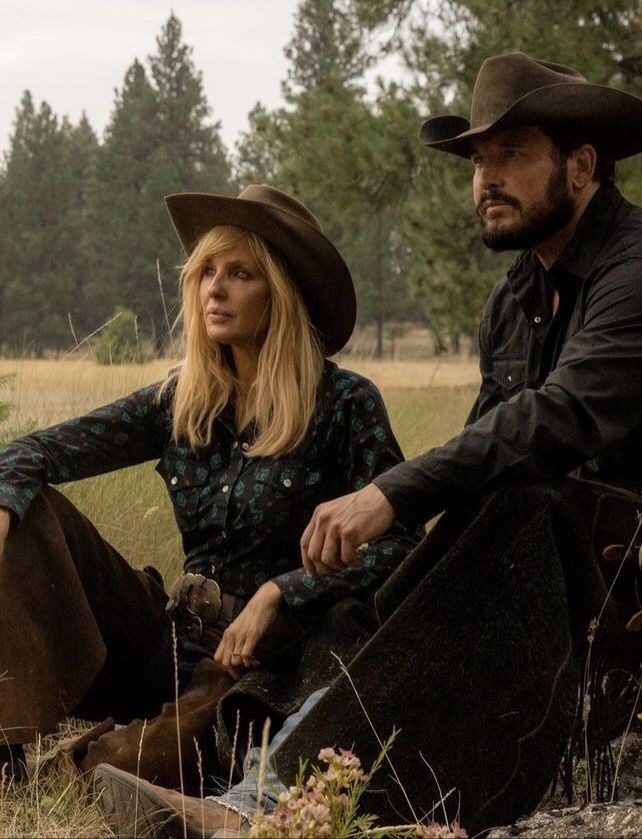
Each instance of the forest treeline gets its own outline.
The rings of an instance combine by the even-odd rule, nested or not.
[[[168,348],[168,326],[177,314],[177,266],[182,259],[162,204],[163,194],[189,190],[235,194],[241,185],[260,180],[296,193],[312,207],[352,268],[357,286],[360,324],[375,323],[380,353],[387,323],[418,319],[430,326],[438,349],[456,345],[460,336],[474,336],[485,299],[510,257],[488,253],[480,243],[470,195],[470,164],[422,148],[416,137],[421,120],[431,113],[468,113],[471,88],[479,65],[487,56],[514,48],[577,67],[592,80],[642,95],[642,0],[337,0],[300,0],[286,52],[288,71],[283,83],[284,105],[272,111],[257,103],[234,150],[225,148],[216,119],[216,103],[205,100],[201,74],[183,37],[179,20],[173,13],[160,30],[155,53],[142,62],[134,59],[115,95],[109,123],[100,139],[85,116],[75,125],[25,91],[17,107],[13,131],[0,170],[0,352],[27,355],[67,350],[123,309],[133,312],[137,336],[160,353]],[[642,204],[642,173],[635,159],[619,166],[619,185],[627,197]],[[380,61],[392,54],[403,65],[402,83],[375,78]]]

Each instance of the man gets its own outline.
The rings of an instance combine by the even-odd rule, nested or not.
[[[384,770],[365,806],[387,820],[437,818],[433,805],[456,789],[463,823],[470,833],[510,820],[538,803],[575,728],[579,689],[586,742],[592,755],[619,724],[609,697],[630,685],[615,674],[639,669],[641,644],[634,630],[640,623],[633,594],[637,570],[627,557],[611,571],[600,555],[607,544],[634,536],[639,498],[621,487],[642,487],[642,211],[625,202],[612,183],[614,161],[642,151],[642,101],[621,92],[590,84],[574,70],[516,53],[491,58],[481,66],[473,94],[470,123],[459,117],[431,117],[421,128],[424,145],[473,160],[473,193],[484,241],[489,248],[523,250],[491,295],[480,329],[482,387],[464,431],[447,444],[390,470],[364,489],[318,507],[301,542],[303,564],[310,574],[327,573],[359,562],[357,547],[385,531],[393,522],[422,523],[447,508],[447,513],[377,594],[381,628],[352,661],[348,670],[273,747],[273,764],[282,783],[291,783],[301,755],[312,759],[322,745],[352,746],[367,766],[393,727],[401,729],[392,752],[395,780]],[[600,785],[603,763],[589,762],[589,785]],[[619,488],[566,478],[572,472]]]

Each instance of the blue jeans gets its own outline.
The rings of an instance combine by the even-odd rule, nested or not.
[[[272,756],[283,742],[326,692],[328,688],[321,688],[310,695],[297,712],[287,717],[268,747],[266,769],[263,784],[261,806],[264,812],[271,812],[274,808],[281,792],[287,790],[278,777],[272,764]],[[214,797],[215,802],[227,806],[246,817],[256,812],[259,806],[258,795],[258,783],[261,748],[250,748],[245,761],[243,780],[223,795]]]

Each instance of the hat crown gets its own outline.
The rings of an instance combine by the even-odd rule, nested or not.
[[[475,84],[472,97],[470,127],[475,128],[493,123],[505,113],[520,99],[535,90],[552,85],[567,84],[588,83],[585,77],[573,69],[563,65],[534,59],[521,52],[514,52],[488,58],[481,66]]]
[[[311,211],[295,198],[276,188],[263,184],[250,184],[238,194],[238,199],[261,203],[283,212],[291,214],[322,232],[322,228],[318,220]]]

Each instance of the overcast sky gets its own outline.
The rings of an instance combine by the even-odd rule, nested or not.
[[[45,99],[58,115],[66,114],[76,123],[84,108],[93,127],[100,135],[109,118],[115,87],[121,88],[125,70],[137,56],[142,61],[156,49],[155,40],[171,11],[182,21],[184,41],[194,48],[193,61],[203,75],[204,89],[215,119],[221,119],[223,138],[229,147],[246,125],[247,114],[257,100],[272,108],[281,102],[280,85],[287,71],[283,48],[291,36],[296,0],[89,0],[0,0],[0,151],[7,148],[16,106],[24,89],[30,89],[37,103]]]

